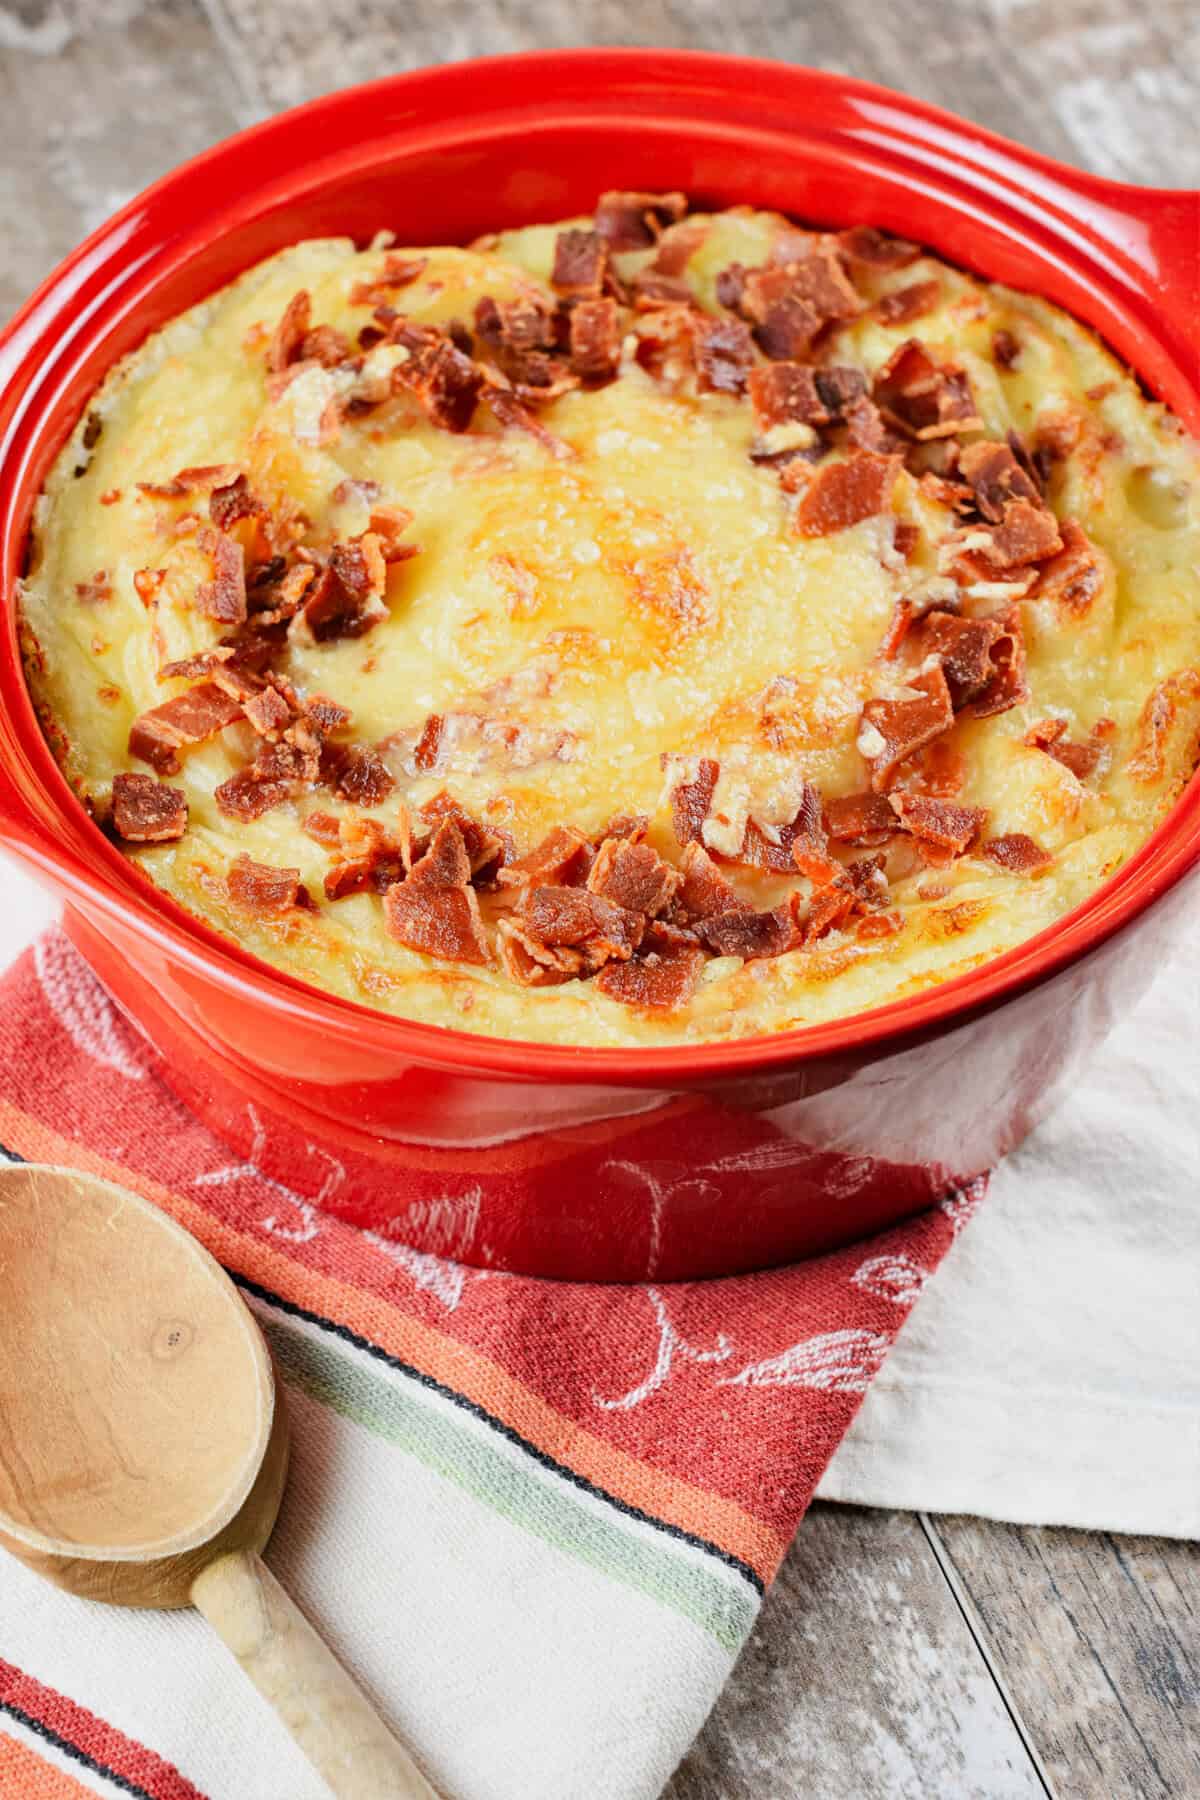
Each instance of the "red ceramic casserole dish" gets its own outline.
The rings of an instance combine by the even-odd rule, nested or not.
[[[424,1249],[479,1264],[588,1279],[680,1278],[762,1267],[848,1239],[926,1205],[1015,1145],[1160,960],[1200,859],[1200,783],[1194,781],[1164,824],[1107,885],[1058,925],[970,975],[869,1013],[784,1035],[669,1050],[621,1052],[494,1040],[410,1023],[325,995],[255,961],[153,889],[91,823],[63,780],[33,718],[16,646],[13,600],[34,499],[57,449],[109,366],[155,328],[266,255],[303,236],[346,232],[364,240],[386,224],[411,243],[464,240],[487,229],[587,211],[603,187],[685,189],[697,204],[755,203],[827,225],[879,224],[978,272],[1043,294],[1094,326],[1192,430],[1200,431],[1200,195],[1124,187],[1067,169],[932,108],[862,83],[802,68],[681,52],[587,50],[467,63],[395,77],[327,97],[241,134],[166,177],[94,234],[45,283],[0,338],[0,546],[5,616],[0,654],[0,841],[64,896],[67,930],[108,989],[162,1052],[172,1084],[222,1137],[300,1194]]]

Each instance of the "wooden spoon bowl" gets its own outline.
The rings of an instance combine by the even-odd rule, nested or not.
[[[200,1608],[337,1794],[349,1800],[435,1800],[432,1790],[259,1558],[279,1511],[289,1458],[286,1420],[263,1335],[225,1272],[193,1238],[161,1210],[114,1184],[65,1169],[20,1165],[0,1170],[0,1544],[55,1584],[85,1598],[130,1606]]]

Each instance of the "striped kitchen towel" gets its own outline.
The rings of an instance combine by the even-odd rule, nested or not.
[[[72,1165],[128,1185],[168,1210],[227,1266],[263,1326],[286,1384],[294,1441],[291,1481],[267,1558],[447,1796],[477,1800],[647,1800],[659,1792],[717,1696],[816,1484],[920,1290],[982,1194],[982,1182],[873,1241],[769,1274],[659,1288],[559,1284],[478,1271],[430,1257],[321,1213],[305,1170],[288,1183],[262,1173],[267,1144],[237,1158],[184,1110],[161,1081],[153,1052],[121,1016],[66,939],[52,931],[0,983],[0,1143],[9,1157]],[[7,1800],[77,1800],[81,1793],[169,1800],[326,1800],[325,1789],[195,1614],[122,1612],[65,1596],[0,1555],[0,1796]]]

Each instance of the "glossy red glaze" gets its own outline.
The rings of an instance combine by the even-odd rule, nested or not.
[[[69,793],[34,721],[16,650],[12,600],[34,498],[57,449],[109,365],[156,327],[260,258],[304,235],[396,229],[407,242],[462,240],[484,230],[586,210],[603,187],[683,188],[699,203],[753,202],[823,224],[875,223],[915,238],[976,271],[1044,294],[1089,322],[1200,433],[1200,195],[1124,188],[1057,165],[935,109],[863,83],[783,65],[677,52],[595,50],[508,58],[421,71],[330,96],[236,137],[165,178],[93,235],[42,287],[0,338],[0,552],[6,612],[0,655],[0,842],[65,895],[68,930],[112,993],[167,1057],[177,1088],[223,1137],[301,1195],[427,1249],[473,1262],[586,1279],[679,1278],[769,1265],[855,1236],[931,1202],[952,1178],[979,1172],[1018,1140],[1159,961],[1200,856],[1200,789],[1194,782],[1162,828],[1100,892],[1059,925],[973,974],[864,1015],[794,1033],[669,1051],[606,1052],[485,1039],[373,1014],[270,970],[181,911],[104,840]]]

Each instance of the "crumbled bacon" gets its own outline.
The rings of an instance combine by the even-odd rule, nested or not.
[[[551,284],[561,293],[576,298],[597,298],[602,294],[609,263],[609,246],[600,232],[579,228],[570,228],[557,234]]]
[[[1074,519],[1065,519],[1059,526],[1061,549],[1042,564],[1032,598],[1049,599],[1072,617],[1081,618],[1089,611],[1103,584],[1103,573],[1098,553],[1083,529]]]
[[[1013,833],[990,839],[980,846],[980,854],[1008,873],[1023,875],[1037,875],[1053,865],[1054,857],[1026,833]]]
[[[1011,370],[1020,354],[1021,346],[1012,332],[1004,328],[1000,328],[993,335],[991,348],[993,361],[1000,369]]]
[[[875,311],[880,323],[889,326],[907,323],[935,309],[941,300],[941,282],[937,278],[914,283],[886,294],[878,301]]]
[[[596,978],[596,987],[610,998],[636,1008],[653,1011],[674,1010],[687,1002],[694,992],[705,961],[705,951],[686,942],[675,947],[652,950],[627,962],[609,961]]]
[[[488,881],[507,859],[512,845],[506,835],[476,820],[444,789],[421,807],[422,818],[434,830],[448,820],[456,825],[464,843],[472,881]]]
[[[131,754],[151,764],[161,774],[173,774],[179,767],[178,748],[200,742],[214,735],[242,715],[242,706],[210,681],[206,681],[138,716],[131,725],[128,743]]]
[[[327,872],[324,881],[325,897],[332,901],[363,892],[385,893],[389,887],[405,878],[408,868],[401,845],[390,838],[378,820],[359,818],[331,820],[334,827],[333,842],[341,854]],[[304,826],[309,835],[319,835],[312,830],[313,817],[329,819],[330,815],[310,815]]]
[[[380,551],[386,563],[403,561],[419,553],[419,544],[401,541],[403,532],[412,524],[414,515],[410,509],[401,505],[372,505],[369,514],[369,528],[378,540]]]
[[[797,811],[791,820],[766,826],[751,818],[747,824],[742,844],[735,860],[746,865],[781,873],[789,873],[794,869],[797,845],[816,855],[825,855],[826,843],[820,794],[812,784],[804,782]]]
[[[679,903],[690,920],[702,920],[716,915],[751,910],[721,873],[707,852],[699,842],[691,842],[684,848],[679,865],[682,881],[678,894]]]
[[[460,828],[451,817],[440,822],[424,855],[414,863],[408,878],[389,887],[384,896],[384,922],[389,935],[402,945],[438,959],[484,965],[490,958],[476,894],[470,885],[470,864]]]
[[[742,264],[736,263],[730,265],[718,273],[715,280],[715,290],[719,304],[733,311],[741,311],[743,304],[746,270]]]
[[[679,276],[703,243],[708,233],[708,224],[685,221],[666,227],[658,241],[652,267],[657,273],[668,276]]]
[[[75,595],[83,604],[92,604],[109,600],[112,595],[112,586],[106,570],[98,570],[88,580],[75,584]]]
[[[594,220],[595,230],[614,252],[643,249],[654,245],[667,226],[683,218],[687,211],[687,198],[680,192],[657,194],[634,192],[608,191],[601,196],[596,208]]]
[[[828,836],[835,841],[865,847],[878,847],[896,833],[897,821],[888,799],[883,793],[867,791],[833,798],[825,803],[824,816]]]
[[[802,423],[815,427],[825,427],[841,421],[850,407],[866,393],[866,379],[858,370],[847,367],[816,368],[806,364],[788,361],[779,361],[754,368],[748,381],[758,429],[765,432],[783,424]]]
[[[415,324],[402,318],[391,329],[391,339],[409,351],[408,359],[396,365],[392,373],[392,386],[412,393],[436,427],[458,433],[467,429],[473,416],[483,382],[483,372],[451,342],[449,338],[435,327]]]
[[[520,429],[535,439],[554,457],[564,459],[573,454],[568,444],[546,428],[528,409],[514,391],[498,378],[485,380],[481,396],[501,426]]]
[[[627,839],[610,839],[602,843],[587,878],[587,890],[626,909],[653,917],[665,911],[677,892],[681,879],[679,872],[666,862],[649,845],[633,843]]]
[[[1045,753],[1064,766],[1081,782],[1087,780],[1107,758],[1108,754],[1104,741],[1111,731],[1099,729],[1102,725],[1111,728],[1111,721],[1098,721],[1090,741],[1085,743],[1071,741],[1067,736],[1068,722],[1062,719],[1047,719],[1035,723],[1025,735],[1024,743]]]
[[[953,726],[954,716],[950,693],[944,673],[939,665],[914,678],[910,685],[917,690],[917,697],[910,699],[871,699],[864,704],[858,746],[871,768],[871,786],[875,793],[884,793],[890,788],[902,762]]]
[[[997,672],[992,651],[1004,634],[1004,627],[997,618],[968,619],[946,611],[931,610],[913,628],[908,640],[920,660],[933,654],[940,661],[956,711],[982,692]]]
[[[906,451],[909,446],[906,437],[889,425],[878,405],[865,393],[846,408],[845,419],[850,443],[855,447],[885,454]]]
[[[1040,490],[1009,444],[987,440],[972,444],[963,449],[958,460],[957,473],[971,488],[976,506],[982,517],[990,523],[999,523],[1003,520],[1006,504],[1012,500],[1025,500],[1036,507],[1041,505]]]
[[[215,789],[214,798],[222,816],[240,820],[254,820],[290,799],[299,787],[317,780],[321,772],[320,739],[301,723],[289,728],[280,739],[264,744],[254,762],[233,775]]]
[[[584,382],[595,386],[615,377],[619,363],[621,342],[617,303],[610,298],[585,298],[578,301],[571,311],[569,323],[569,351],[572,370]]]
[[[596,967],[612,958],[627,961],[642,941],[646,921],[640,912],[628,909],[582,887],[542,885],[526,888],[522,921],[525,934],[548,948],[581,948],[590,966]]]
[[[319,809],[308,814],[301,822],[301,829],[315,841],[328,848],[334,848],[340,845],[340,820],[336,815]]]
[[[845,460],[825,465],[814,477],[802,495],[793,514],[792,529],[798,536],[815,537],[837,533],[865,519],[887,510],[896,476],[901,465],[899,457],[877,455],[868,451],[854,451]]]
[[[496,879],[503,886],[549,885],[559,887],[576,886],[585,881],[594,859],[593,847],[587,838],[573,827],[560,825],[554,827],[531,851],[500,868]]]
[[[853,264],[858,264],[873,272],[880,272],[907,267],[923,254],[919,245],[868,226],[857,226],[837,233],[836,245],[842,255]]]
[[[999,633],[992,645],[990,653],[994,672],[982,690],[970,698],[961,709],[964,716],[982,719],[1004,712],[1028,700],[1030,691],[1025,674],[1025,652],[1020,603],[1015,602],[989,617],[999,628]]]
[[[226,880],[228,899],[239,909],[263,918],[279,918],[307,900],[298,869],[277,867],[258,863],[243,853],[237,857],[229,868]]]
[[[663,274],[651,267],[639,271],[634,278],[632,288],[634,305],[638,311],[649,312],[665,307],[681,306],[689,309],[697,305],[690,286],[681,277]]]
[[[701,391],[718,392],[736,395],[745,391],[753,359],[753,344],[749,328],[740,320],[719,320],[698,313],[691,323],[698,386]]]
[[[233,481],[213,489],[209,501],[209,514],[211,522],[222,532],[228,531],[231,525],[243,518],[259,517],[266,512],[266,504],[250,490],[247,476],[240,472]]]
[[[421,734],[413,751],[412,762],[419,771],[426,772],[436,768],[443,736],[445,723],[444,716],[437,714],[431,714],[426,718]]]
[[[387,571],[378,537],[367,532],[357,541],[335,545],[328,562],[305,592],[289,628],[289,637],[306,637],[317,643],[341,638],[362,636],[388,614],[381,594]]]
[[[255,579],[247,588],[247,607],[256,628],[264,628],[289,621],[294,617],[318,572],[309,563],[299,562],[276,577],[273,564],[284,564],[281,557],[269,566],[271,572],[264,578]]]
[[[1004,502],[1000,523],[967,526],[947,541],[952,545],[958,542],[972,556],[977,556],[997,571],[1004,573],[1050,557],[1063,547],[1056,517],[1038,501],[1034,503],[1022,497]]]
[[[241,544],[214,526],[206,525],[201,528],[197,541],[201,550],[211,557],[214,578],[196,589],[193,603],[196,611],[225,625],[243,624],[248,616],[243,551]]]
[[[636,842],[641,842],[646,834],[649,822],[649,815],[620,813],[613,816],[595,839],[595,843],[601,843],[607,838],[627,839]]]
[[[427,256],[407,257],[397,252],[389,252],[385,255],[382,269],[371,279],[354,285],[349,296],[351,304],[377,305],[386,300],[389,292],[412,285],[423,274],[428,264]]]
[[[982,428],[966,371],[956,365],[938,365],[918,338],[910,338],[898,347],[874,379],[873,398],[889,417],[895,418],[919,440],[924,441]]]
[[[987,820],[987,809],[960,805],[916,793],[891,793],[889,802],[903,828],[913,836],[953,855],[962,855],[978,836]]]
[[[328,754],[323,764],[323,773],[327,772],[332,789],[340,798],[365,807],[376,806],[389,797],[395,788],[395,779],[377,751],[366,745],[350,745]]]
[[[762,912],[747,908],[717,913],[702,920],[697,927],[697,934],[708,949],[716,956],[731,956],[749,960],[772,958],[798,946],[802,940],[792,905],[786,902],[774,910]]]
[[[242,472],[237,464],[195,465],[182,469],[168,481],[160,483],[137,482],[140,492],[155,498],[175,498],[193,492],[213,491],[234,483]]]
[[[344,334],[328,324],[323,324],[309,330],[301,341],[298,351],[298,360],[317,363],[324,368],[334,368],[351,357],[351,346]]]
[[[183,791],[141,773],[118,773],[112,781],[112,824],[118,836],[129,842],[161,842],[177,840],[183,836],[188,822],[188,803]]]
[[[311,298],[307,290],[299,290],[290,300],[271,337],[267,352],[266,365],[269,373],[280,374],[299,356],[301,346],[311,324]]]
[[[670,790],[670,802],[674,834],[681,847],[702,840],[703,827],[709,811],[719,775],[719,764],[710,758],[700,758],[691,780],[677,782]]]

